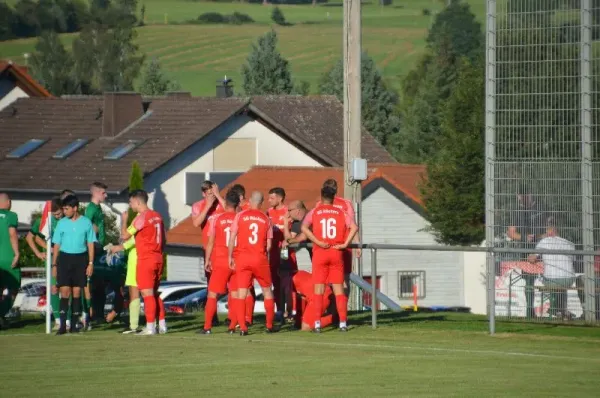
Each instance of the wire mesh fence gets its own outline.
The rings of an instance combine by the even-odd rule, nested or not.
[[[600,207],[598,125],[599,78],[600,0],[489,0],[487,20],[487,93],[486,145],[487,163],[487,241],[495,248],[535,249],[540,248],[560,250],[562,254],[501,253],[488,260],[494,274],[495,315],[499,317],[560,320],[584,319],[591,323],[598,319],[597,309],[600,263],[590,255],[581,256],[570,254],[575,250],[594,251],[600,246],[600,221],[598,214]]]

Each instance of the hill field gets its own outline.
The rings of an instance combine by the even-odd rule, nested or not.
[[[196,95],[214,95],[216,80],[226,75],[232,78],[240,91],[240,69],[250,50],[252,42],[270,29],[273,24],[270,18],[273,6],[264,6],[260,4],[201,2],[181,0],[146,0],[146,26],[138,28],[138,42],[142,51],[150,58],[158,58],[164,70],[181,84],[182,88]],[[385,7],[374,4],[362,4],[362,37],[363,49],[373,57],[389,83],[398,90],[402,79],[413,66],[425,47],[425,35],[435,15],[442,7],[444,2],[437,0],[402,0]],[[308,81],[311,85],[311,91],[316,92],[319,78],[342,54],[342,24],[343,12],[342,3],[325,3],[314,7],[310,5],[284,5],[280,7],[291,26],[284,27],[273,26],[279,37],[279,49],[290,62],[294,79]],[[185,22],[207,12],[230,14],[237,12],[247,14],[254,19],[255,23],[243,25],[192,25]],[[9,59],[19,63],[25,63],[24,54],[32,52],[37,39],[32,38],[1,42],[0,47],[0,59]],[[485,2],[470,0],[473,12],[483,21]],[[69,48],[74,35],[63,35],[63,40]]]

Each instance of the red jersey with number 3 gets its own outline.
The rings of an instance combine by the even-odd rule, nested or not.
[[[273,238],[273,232],[271,222],[268,216],[259,210],[253,209],[245,210],[237,214],[234,220],[231,228],[232,232],[237,234],[237,242],[236,251],[240,256],[244,256],[260,258],[266,257],[267,253],[267,240]]]
[[[333,205],[320,205],[312,210],[306,215],[302,224],[309,227],[312,226],[312,233],[317,239],[330,245],[344,244],[349,232],[349,228],[355,223],[348,214]],[[326,250],[315,245],[312,251]]]
[[[164,244],[165,242],[164,224],[161,216],[158,212],[151,210],[147,210],[139,214],[134,220],[131,225],[135,230],[135,245],[138,259],[153,259],[162,261]]]
[[[224,209],[216,199],[208,211],[204,220],[200,226],[202,233],[202,239],[201,243],[204,248],[208,242],[209,220],[211,216],[223,213]],[[192,205],[192,211],[191,213],[193,217],[197,216],[202,213],[207,204],[206,200],[202,200],[197,202]]]
[[[208,235],[209,237],[214,236],[214,243],[212,251],[211,258],[215,262],[214,265],[218,266],[223,265],[228,266],[227,262],[228,256],[228,246],[231,234],[231,229],[236,213],[232,212],[225,212],[211,217],[209,221]]]

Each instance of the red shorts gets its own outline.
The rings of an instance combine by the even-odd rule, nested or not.
[[[222,264],[217,266],[212,269],[211,276],[210,280],[208,284],[208,290],[215,293],[220,294],[225,294],[229,290],[237,290],[237,285],[235,282],[235,273],[227,266],[223,266]]]
[[[352,255],[352,249],[348,249],[343,252],[343,256],[344,272],[346,274],[350,274],[352,271],[353,256]]]
[[[139,290],[152,289],[157,290],[162,276],[163,268],[163,263],[162,259],[142,259],[138,258],[136,270],[136,277],[138,288]]]
[[[316,251],[313,253],[312,268],[312,279],[314,284],[325,284],[329,283],[334,284],[344,284],[344,269],[343,252],[335,249],[329,249],[331,250]]]

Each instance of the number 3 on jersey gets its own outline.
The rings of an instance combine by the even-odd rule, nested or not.
[[[328,239],[335,239],[336,237],[336,220],[332,218],[328,218],[330,219],[324,219],[320,220],[320,223],[322,227],[322,237]]]
[[[258,241],[258,228],[259,230],[258,224],[254,223],[253,223],[249,225],[249,228],[251,232],[251,235],[248,240],[249,240],[249,243],[253,245],[257,243]]]

